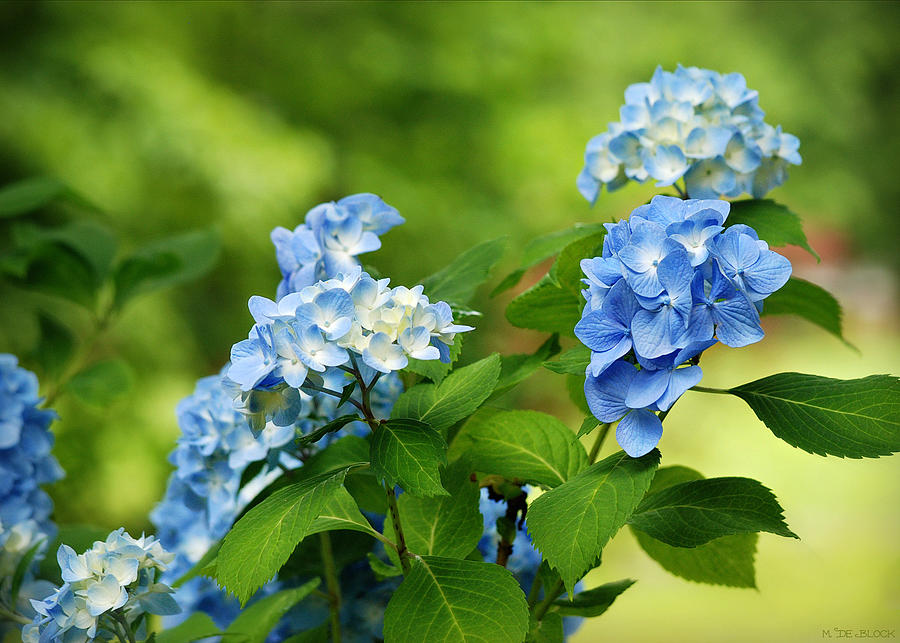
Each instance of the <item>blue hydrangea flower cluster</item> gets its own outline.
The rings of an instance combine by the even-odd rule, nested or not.
[[[625,105],[620,108],[620,121],[609,125],[608,130],[587,142],[585,166],[577,180],[577,186],[584,197],[594,204],[603,187],[611,191],[631,180],[642,182],[652,178],[658,187],[671,185],[683,177],[688,195],[693,198],[708,199],[737,196],[745,192],[758,199],[787,179],[787,165],[801,163],[798,138],[764,122],[764,112],[758,107],[758,91],[748,89],[744,77],[737,73],[723,75],[714,71],[679,65],[673,73],[658,67],[649,83],[632,84],[625,90]]]
[[[379,236],[405,221],[397,211],[375,195],[362,193],[346,197],[337,202],[320,204],[308,212],[303,223],[291,231],[279,226],[272,231],[271,237],[276,249],[276,256],[283,278],[278,287],[277,295],[278,299],[336,275],[350,272],[359,263],[355,256],[380,249],[381,243]]]
[[[636,458],[652,450],[662,437],[662,424],[655,411],[667,411],[684,392],[699,382],[703,374],[696,363],[701,352],[719,342],[731,347],[742,347],[763,339],[759,315],[763,300],[785,284],[791,273],[790,261],[770,249],[749,226],[739,224],[724,228],[730,203],[717,200],[686,200],[656,195],[650,203],[634,210],[629,219],[608,225],[601,257],[583,260],[586,306],[574,333],[592,352],[586,375],[585,392],[592,413],[604,423],[618,420],[617,441],[628,454]]]
[[[35,374],[18,366],[18,358],[9,354],[0,354],[0,579],[11,578],[23,555],[39,542],[46,544],[55,537],[56,529],[50,518],[53,503],[40,486],[63,478],[63,471],[51,453],[54,437],[48,426],[58,416],[51,410],[37,408],[42,401],[38,396],[38,381]]]
[[[340,415],[350,413],[349,403],[339,407],[339,400],[327,395],[310,395],[300,390],[302,412],[294,425],[281,428],[270,422],[255,436],[248,426],[243,415],[234,409],[231,395],[223,385],[222,376],[212,376],[198,380],[194,393],[180,402],[177,408],[177,416],[182,435],[169,459],[177,468],[170,477],[164,500],[151,512],[151,519],[164,546],[177,556],[162,579],[172,583],[196,564],[211,546],[225,535],[238,515],[256,494],[280,474],[282,468],[295,469],[303,462],[289,453],[295,436],[305,434]],[[178,588],[175,597],[185,614],[200,610],[209,613],[220,627],[226,627],[239,613],[238,601],[228,597],[208,578],[195,578]],[[397,375],[380,378],[370,396],[373,412],[379,417],[388,417],[392,406],[402,388]],[[368,433],[368,428],[363,423],[351,423],[340,432],[327,435],[308,452],[324,446],[341,435]],[[261,469],[241,486],[242,479],[250,463],[262,463]],[[340,387],[341,383],[326,381],[324,385]],[[342,370],[328,375],[344,378]]]
[[[542,561],[541,555],[534,547],[523,522],[522,528],[517,529],[512,551],[507,561],[506,567],[513,575],[519,583],[524,592],[528,594],[535,579]],[[487,488],[482,488],[479,508],[484,520],[484,532],[478,544],[478,548],[485,562],[495,563],[500,539],[497,529],[497,520],[505,515],[506,508],[505,504],[491,499]],[[579,617],[565,617],[563,620],[565,637],[571,636],[581,626],[583,619]],[[527,494],[531,488],[524,485],[523,492]],[[583,585],[580,581],[576,586],[576,590],[581,590]]]
[[[22,634],[24,643],[66,643],[112,637],[111,633],[117,630],[111,616],[117,612],[131,624],[144,613],[165,615],[176,613],[180,610],[171,595],[172,591],[167,585],[157,582],[158,573],[164,572],[175,556],[163,548],[158,540],[152,537],[133,538],[121,528],[110,533],[105,542],[96,541],[91,549],[80,555],[67,545],[60,546],[57,554],[63,585],[42,601],[31,601],[37,615],[32,624],[25,627]]]
[[[456,333],[470,331],[473,327],[454,324],[451,307],[445,302],[431,303],[420,285],[410,289],[402,286],[390,288],[388,279],[375,280],[357,266],[352,270],[285,296],[277,302],[258,296],[250,298],[249,309],[256,322],[247,339],[233,345],[227,376],[233,384],[238,408],[247,415],[254,430],[258,430],[270,420],[279,426],[293,425],[303,408],[299,390],[309,382],[320,389],[323,376],[331,369],[368,368],[374,375],[389,373],[405,368],[409,358],[449,361],[449,350]]]
[[[225,367],[220,376],[200,380],[193,395],[178,404],[178,422],[183,434],[169,460],[177,467],[170,479],[165,498],[150,515],[164,544],[177,555],[164,579],[171,582],[189,570],[216,541],[223,537],[244,506],[284,468],[293,469],[303,465],[296,456],[308,455],[345,434],[365,435],[369,430],[363,423],[352,423],[299,452],[290,453],[295,435],[306,435],[334,418],[353,412],[349,402],[339,407],[339,399],[318,390],[341,391],[351,380],[346,372],[331,365],[337,352],[346,350],[335,344],[324,345],[350,330],[358,343],[362,324],[347,323],[347,317],[363,312],[369,332],[377,322],[379,331],[390,334],[391,315],[383,319],[375,308],[386,306],[395,293],[387,288],[387,280],[376,281],[363,274],[355,256],[381,247],[378,235],[403,222],[401,215],[374,195],[362,194],[314,207],[294,232],[278,227],[271,233],[283,279],[278,288],[277,303],[261,297],[252,298],[249,305],[257,323],[249,341],[235,351],[239,358]],[[180,586],[175,596],[185,615],[202,609],[221,627],[227,627],[239,612],[239,604],[206,578],[195,578]],[[376,417],[387,417],[403,386],[394,372],[380,376],[370,392],[370,405]],[[357,367],[364,380],[371,383],[378,373],[364,359]],[[263,462],[258,474],[241,486],[248,464]],[[303,324],[297,316],[318,328],[318,340],[312,332],[296,334]],[[316,388],[303,390],[288,385],[302,383],[311,374]],[[416,293],[394,289],[403,302],[412,301]],[[267,351],[276,346],[276,330],[284,357]],[[260,593],[275,591],[282,584],[273,580]],[[437,307],[434,326],[449,310]],[[428,347],[407,345],[420,356]],[[419,310],[419,317],[431,329],[429,316]],[[283,362],[270,370],[265,362]],[[290,624],[286,622],[278,631],[288,631]],[[323,294],[340,288],[341,293]],[[360,401],[357,391],[351,399]]]

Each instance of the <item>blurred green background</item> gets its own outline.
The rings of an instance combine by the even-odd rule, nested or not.
[[[508,234],[512,249],[497,275],[511,269],[525,240],[574,223],[622,217],[655,192],[652,186],[629,185],[589,209],[574,187],[586,141],[616,119],[624,88],[676,63],[744,73],[772,122],[801,137],[804,162],[772,196],[800,213],[823,263],[789,249],[797,274],[831,289],[845,305],[847,335],[859,354],[802,320],[769,319],[766,342],[740,351],[717,348],[704,360],[705,384],[725,387],[785,369],[847,378],[900,370],[897,288],[900,186],[897,178],[900,5],[887,3],[471,4],[71,3],[0,4],[0,184],[35,175],[57,176],[104,208],[124,250],[174,232],[215,224],[221,231],[225,249],[214,272],[202,280],[133,304],[101,342],[95,355],[123,354],[135,368],[138,384],[130,395],[101,412],[60,397],[57,454],[68,478],[52,488],[58,521],[149,529],[147,513],[162,493],[169,470],[165,457],[178,433],[173,408],[199,377],[216,372],[251,323],[244,304],[252,293],[272,295],[279,277],[268,233],[276,225],[294,227],[314,204],[359,191],[376,191],[407,218],[407,224],[386,234],[382,251],[364,258],[399,283],[411,284],[480,240]],[[762,535],[758,555],[758,592],[696,585],[669,576],[641,552],[625,530],[611,543],[591,583],[631,576],[640,580],[604,617],[582,628],[574,641],[820,641],[824,630],[896,628],[900,623],[900,480],[892,460],[845,461],[808,455],[774,439],[739,400],[690,393],[671,414],[661,446],[665,463],[691,465],[706,474],[755,476],[776,491],[801,542]],[[536,348],[541,336],[508,326],[502,312],[512,293],[491,301],[484,292],[475,306],[486,313],[467,349],[468,360],[490,351],[519,352]],[[30,299],[6,295],[0,305],[0,350],[26,355],[36,342]],[[576,426],[580,419],[556,377],[546,372],[511,394],[509,403],[556,412]]]

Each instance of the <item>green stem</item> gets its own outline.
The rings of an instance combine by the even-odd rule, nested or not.
[[[340,399],[344,393],[322,387],[320,387],[307,381],[301,386],[301,390],[307,389],[331,395]],[[347,401],[354,405],[358,410],[363,411],[363,407],[354,399],[350,398]]]
[[[111,617],[120,624],[127,638],[128,643],[136,643],[134,636],[128,624],[127,620],[124,615],[119,611],[115,611],[110,613]],[[121,634],[120,637],[121,640]]]
[[[49,408],[56,400],[63,391],[66,385],[84,366],[96,343],[111,324],[113,317],[113,312],[111,306],[96,317],[96,322],[92,330],[81,344],[77,353],[70,361],[61,375],[51,386],[45,397],[44,406]]]
[[[407,557],[408,551],[406,544],[394,489],[386,483],[385,488],[394,529],[397,540],[396,547],[398,556],[400,560],[404,575],[408,574],[410,570],[410,564]]]
[[[546,614],[553,602],[562,590],[564,588],[564,584],[561,579],[554,584],[552,591],[546,592],[544,599],[536,606],[534,614],[535,620],[540,621]]]
[[[32,623],[32,620],[14,611],[1,607],[0,608],[0,621],[6,620],[22,624],[28,624]]]
[[[588,456],[588,460],[589,464],[593,464],[596,460],[598,454],[610,430],[610,423],[604,423],[600,428],[596,438]]]
[[[327,532],[319,532],[322,559],[330,608],[332,643],[340,643],[341,639],[340,617],[341,601],[340,585],[338,580],[334,558],[330,536]]]
[[[714,388],[699,386],[693,386],[690,390],[702,392],[706,393],[721,394],[730,394],[730,390]]]
[[[539,599],[539,595],[542,584],[542,579],[539,572],[535,576],[527,597],[528,606],[531,608],[535,606]]]

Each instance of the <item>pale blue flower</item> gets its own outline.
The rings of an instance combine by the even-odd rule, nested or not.
[[[692,198],[703,199],[714,199],[721,195],[733,195],[737,186],[737,177],[734,170],[730,168],[723,158],[719,156],[711,159],[706,159],[694,164],[685,176],[685,187]]]
[[[380,372],[387,373],[405,368],[409,362],[401,346],[393,343],[389,335],[379,331],[371,336],[368,343],[362,354],[364,362],[370,367]]]
[[[347,334],[351,328],[355,311],[354,302],[350,294],[342,289],[334,289],[318,294],[312,302],[305,303],[296,308],[294,314],[298,322],[304,325],[317,327],[325,336],[329,340],[337,340]]]
[[[659,145],[654,152],[644,147],[641,156],[644,166],[650,176],[657,180],[656,187],[670,186],[683,176],[690,166],[681,148],[675,145]]]
[[[719,341],[731,347],[743,347],[764,337],[758,318],[764,298],[785,284],[791,273],[790,262],[772,250],[745,224],[724,228],[730,207],[727,201],[656,196],[647,204],[634,209],[629,219],[608,226],[601,256],[582,260],[585,306],[573,332],[592,353],[586,372],[585,392],[592,413],[603,422],[618,421],[617,440],[632,457],[645,454],[657,444],[663,432],[657,413],[668,410],[684,392],[698,383],[703,374],[693,360]]]
[[[610,290],[599,309],[595,309],[581,319],[575,327],[575,336],[592,351],[589,372],[594,377],[600,376],[608,366],[632,350],[632,333],[631,326],[635,313],[640,310],[640,306],[632,291],[624,281],[619,281]]]
[[[242,391],[248,391],[263,383],[279,365],[278,356],[275,349],[275,340],[271,326],[263,324],[257,324],[250,331],[249,338],[234,345],[231,351],[231,363],[228,370],[228,377],[240,385]]]
[[[717,265],[724,275],[730,279],[737,288],[747,294],[751,301],[760,301],[783,286],[789,278],[792,271],[790,262],[781,255],[769,249],[767,244],[759,239],[755,231],[747,225],[736,225],[729,228],[713,241],[712,251],[717,260]]]
[[[620,360],[611,364],[601,377],[588,376],[585,381],[585,395],[591,411],[600,421],[607,422],[619,421],[616,433],[617,442],[631,457],[639,457],[651,451],[658,443],[662,435],[662,423],[650,408],[633,409],[626,404],[626,396],[637,373],[636,368],[627,362]]]
[[[619,251],[618,256],[625,268],[625,279],[636,294],[647,297],[654,297],[660,294],[664,287],[660,281],[658,271],[660,263],[667,255],[676,250],[683,249],[676,241],[668,238],[663,227],[652,223],[639,221],[634,225],[629,243]]]
[[[801,163],[798,139],[764,122],[764,112],[759,108],[757,91],[747,88],[744,77],[736,73],[723,75],[713,71],[679,65],[673,73],[657,68],[650,82],[631,85],[625,90],[625,104],[619,109],[620,121],[609,125],[608,130],[592,138],[586,146],[585,164],[577,179],[577,188],[592,205],[604,186],[609,190],[616,189],[628,180],[643,182],[652,177],[660,187],[670,185],[683,177],[690,198],[734,197],[746,192],[758,199],[786,180],[786,166]]]
[[[23,630],[23,640],[44,643],[64,643],[93,640],[98,633],[113,628],[111,614],[115,612],[133,626],[142,619],[144,613],[162,615],[176,613],[179,609],[171,597],[172,590],[165,584],[155,582],[154,577],[161,572],[165,572],[174,559],[173,555],[165,550],[155,538],[142,536],[135,540],[121,528],[110,533],[105,542],[97,541],[92,548],[80,555],[66,545],[62,545],[57,553],[64,583],[43,599],[30,601],[36,614],[33,623]]]

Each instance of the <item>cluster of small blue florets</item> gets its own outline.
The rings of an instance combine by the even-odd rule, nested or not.
[[[275,228],[270,235],[275,246],[278,264],[283,276],[277,292],[278,299],[339,274],[351,272],[360,262],[355,258],[361,254],[377,250],[382,246],[379,236],[397,225],[404,223],[403,217],[393,208],[376,195],[363,193],[349,196],[335,202],[321,204],[308,211],[304,222],[291,231],[281,227]]]
[[[701,352],[718,342],[740,348],[763,338],[759,315],[763,300],[785,284],[791,273],[790,261],[768,248],[751,227],[740,224],[724,227],[730,204],[720,200],[685,200],[657,195],[650,203],[634,210],[628,220],[606,225],[602,256],[583,260],[586,306],[574,333],[592,352],[584,389],[592,413],[603,422],[619,421],[616,440],[630,456],[638,457],[654,449],[662,434],[662,423],[654,411],[666,411],[687,390],[698,383],[703,375],[695,362]]]
[[[169,459],[176,467],[170,478],[164,499],[150,514],[162,544],[177,556],[163,578],[171,583],[197,563],[210,547],[227,533],[237,516],[256,494],[286,469],[291,470],[302,466],[302,461],[291,454],[295,436],[306,434],[330,420],[353,410],[348,402],[339,407],[339,399],[326,395],[310,395],[300,390],[302,412],[294,425],[281,428],[270,422],[255,436],[242,414],[234,409],[232,397],[222,385],[222,376],[212,376],[198,380],[194,393],[179,403],[176,412],[182,434]],[[227,626],[239,613],[237,600],[229,598],[208,578],[195,578],[178,588],[176,598],[186,614],[201,609],[210,614],[221,628]],[[391,406],[401,390],[399,379],[394,374],[380,378],[370,396],[373,412],[379,417],[389,416]],[[363,434],[369,430],[363,423],[350,423],[340,434]],[[305,449],[311,451],[328,445],[339,434],[328,434],[316,445]],[[242,480],[250,463],[261,463],[261,468],[248,480]],[[331,373],[343,379],[343,372]]]
[[[630,180],[643,182],[651,178],[660,186],[670,186],[683,177],[688,195],[693,198],[711,199],[723,196],[734,197],[746,192],[758,199],[787,179],[787,165],[801,163],[798,138],[764,122],[764,112],[758,107],[758,92],[747,88],[744,77],[737,73],[723,75],[713,71],[679,66],[674,73],[657,68],[650,82],[634,84],[627,88],[619,122],[611,123],[608,130],[590,140],[585,151],[585,166],[577,181],[578,189],[591,203],[595,202],[603,186],[612,191]]]
[[[92,548],[79,555],[68,545],[61,545],[57,554],[63,585],[42,601],[33,600],[32,605],[37,613],[34,622],[23,629],[22,636],[25,643],[61,642],[78,643],[85,641],[114,639],[120,624],[131,627],[143,613],[163,615],[176,613],[180,610],[171,595],[171,588],[157,581],[158,575],[166,569],[173,558],[154,537],[133,538],[121,528],[110,533],[106,540],[95,542]]]
[[[38,382],[36,374],[19,367],[16,356],[0,353],[0,590],[3,586],[2,579],[11,579],[23,556],[36,545],[43,542],[43,548],[55,537],[56,529],[50,518],[53,503],[40,486],[63,478],[63,471],[50,452],[54,441],[49,425],[58,416],[51,410],[39,409]]]
[[[354,422],[298,452],[292,440],[356,409],[320,389],[340,392],[351,380],[344,370],[329,366],[340,347],[325,341],[344,335],[349,317],[358,311],[346,287],[364,301],[362,308],[385,304],[390,293],[386,280],[374,281],[362,272],[354,255],[379,248],[378,234],[403,221],[394,210],[372,195],[359,195],[316,207],[293,233],[278,227],[272,235],[284,279],[279,286],[277,302],[260,297],[251,298],[250,308],[257,322],[251,337],[270,339],[270,343],[242,342],[233,352],[234,360],[217,376],[199,379],[194,394],[178,403],[177,415],[182,434],[169,460],[177,467],[170,478],[165,498],[150,514],[163,544],[177,555],[163,579],[172,582],[189,570],[215,542],[225,535],[242,509],[282,471],[302,467],[301,455],[309,455],[342,435],[368,433],[366,425]],[[194,578],[178,588],[175,597],[185,614],[201,610],[211,615],[219,627],[227,627],[240,611],[239,604],[207,578]],[[382,371],[368,397],[375,417],[387,417],[402,388],[398,375]],[[274,369],[245,356],[243,349],[258,356],[275,345],[276,330],[280,336],[278,346],[309,361],[283,359]],[[288,313],[302,317],[320,329],[298,338],[292,334],[300,322],[288,323]],[[356,367],[366,383],[375,380],[379,372],[370,367],[364,355]],[[314,389],[291,386],[304,383],[310,373],[315,379]],[[413,299],[418,292],[394,289],[401,298]],[[251,463],[262,464],[249,480],[245,472]],[[260,594],[274,591],[281,585],[278,580],[269,583]],[[347,271],[335,277],[331,270]],[[350,399],[360,401],[357,390]],[[418,357],[428,348],[419,346]]]

